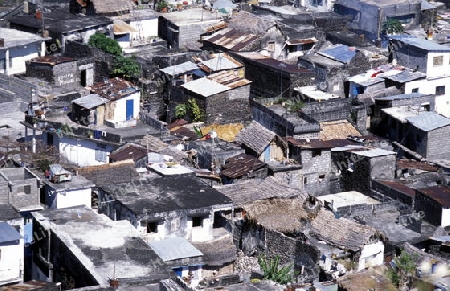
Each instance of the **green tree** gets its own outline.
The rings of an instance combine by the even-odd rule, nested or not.
[[[407,251],[402,251],[401,255],[394,259],[395,267],[387,271],[387,275],[394,285],[398,286],[405,286],[409,284],[414,274],[416,269],[416,265],[417,257],[416,255],[412,255],[406,252]]]
[[[122,49],[116,40],[109,38],[104,34],[100,33],[96,33],[90,37],[89,41],[89,45],[97,48],[105,52],[118,56],[122,54]]]
[[[186,104],[178,104],[175,108],[175,117],[178,118],[183,118],[187,115],[188,111],[188,108]]]
[[[404,32],[404,28],[401,23],[401,22],[395,19],[387,19],[386,22],[383,23],[383,30],[388,34],[396,33],[400,33]]]
[[[139,65],[134,56],[130,57],[120,56],[116,56],[114,60],[113,66],[112,70],[113,74],[117,74],[122,76],[126,78],[131,78],[139,76],[140,70],[140,69]]]
[[[258,258],[258,262],[261,268],[264,273],[264,279],[272,280],[281,284],[286,284],[294,280],[294,274],[291,270],[293,264],[288,265],[281,268],[279,264],[280,262],[280,257],[276,256],[270,259],[266,258],[266,256],[261,256]]]
[[[196,101],[196,100],[191,98],[191,99],[188,100],[188,108],[189,112],[191,115],[194,122],[202,121],[204,117],[204,112],[198,105]]]

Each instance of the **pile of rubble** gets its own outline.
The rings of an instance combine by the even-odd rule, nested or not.
[[[237,257],[235,264],[236,271],[240,274],[250,274],[253,272],[262,273],[262,271],[258,263],[258,262],[257,258],[247,256],[240,250],[238,250]]]

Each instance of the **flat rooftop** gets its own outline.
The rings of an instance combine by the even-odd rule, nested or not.
[[[21,31],[14,29],[4,28],[0,28],[0,35],[4,40],[4,46],[0,48],[0,50],[6,50],[10,48],[27,45],[36,42],[44,41],[47,39],[35,34]]]
[[[91,274],[100,285],[109,285],[109,279],[115,273],[119,280],[142,282],[157,281],[171,277],[168,268],[152,249],[139,237],[139,233],[132,227],[128,221],[113,221],[106,216],[97,214],[94,210],[83,207],[75,207],[59,210],[48,210],[32,213],[35,220],[44,228],[53,232]]]
[[[379,204],[380,202],[374,199],[359,192],[355,191],[348,192],[344,192],[316,197],[318,199],[322,201],[322,202],[326,201],[331,203],[333,200],[333,207],[336,209],[342,207],[360,204]]]
[[[315,86],[305,86],[301,87],[298,87],[294,89],[295,91],[299,92],[309,98],[318,101],[327,100],[332,99],[339,98],[339,96],[325,92],[320,90]]]
[[[222,20],[221,13],[214,13],[205,9],[201,8],[193,8],[184,10],[161,14],[161,16],[169,20],[177,25],[186,25],[196,23],[206,23],[204,24],[211,23],[219,22]]]

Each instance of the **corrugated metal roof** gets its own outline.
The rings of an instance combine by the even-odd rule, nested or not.
[[[174,76],[186,73],[194,70],[199,69],[199,67],[194,63],[190,61],[189,61],[182,63],[182,64],[170,66],[163,69],[159,69],[163,72],[169,75]]]
[[[408,187],[408,186],[397,181],[379,180],[376,181],[379,182],[379,183],[385,185],[394,189],[411,197],[415,197],[415,190],[412,188]]]
[[[113,161],[121,161],[129,159],[133,159],[133,161],[136,161],[147,156],[147,149],[144,147],[132,144],[127,144],[110,154],[110,159]]]
[[[210,60],[202,61],[202,64],[208,67],[210,70],[215,71],[225,70],[236,69],[242,67],[243,65],[236,61],[231,59],[231,57],[230,57],[225,54],[219,53],[219,54]]]
[[[443,45],[438,44],[432,41],[420,38],[408,36],[390,36],[391,39],[397,40],[409,45],[431,52],[450,52],[450,47]]]
[[[228,87],[221,84],[217,82],[204,77],[184,84],[180,87],[183,87],[188,90],[200,95],[206,97],[226,91],[232,89]]]
[[[266,164],[255,157],[245,154],[240,154],[240,155],[230,158],[226,161],[222,171],[221,170],[221,175],[227,177],[232,178],[232,179],[241,177],[251,172],[260,169]]]
[[[404,83],[408,82],[422,78],[426,78],[426,74],[421,72],[414,72],[407,70],[406,70],[394,75],[389,76],[385,76],[385,78],[396,82]]]
[[[21,239],[22,237],[17,230],[6,222],[1,222],[0,225],[0,243],[14,242]]]
[[[433,187],[417,189],[417,191],[422,193],[441,204],[443,208],[444,207],[450,207],[450,190],[449,188],[444,186],[439,185],[437,186],[433,186]]]
[[[410,107],[400,106],[401,107],[396,107],[386,108],[382,109],[382,111],[393,118],[397,119],[398,120],[403,123],[407,123],[407,118],[418,115],[419,111],[418,112],[419,108],[414,108]]]
[[[384,97],[375,98],[375,100],[379,100],[390,101],[395,100],[408,99],[419,98],[427,95],[428,94],[416,93],[412,93],[408,94],[402,94],[390,96]]]
[[[87,109],[91,109],[106,103],[107,101],[108,103],[108,99],[104,98],[103,98],[97,94],[92,94],[73,100],[72,102],[78,105]]]
[[[48,64],[53,66],[58,64],[67,62],[76,61],[76,58],[57,56],[45,56],[43,57],[38,57],[31,60],[31,62],[35,63]]]
[[[137,32],[137,30],[133,27],[126,23],[122,20],[114,20],[114,34],[116,35],[120,35],[129,33],[133,32]]]
[[[203,37],[203,41],[209,42],[214,44],[214,45],[223,47],[231,51],[239,51],[247,46],[253,42],[258,40],[259,37],[251,33],[244,32],[231,28],[226,28],[219,31],[208,37]]]
[[[371,157],[383,156],[390,155],[396,155],[396,152],[392,151],[389,151],[378,148],[374,148],[376,149],[372,149],[361,151],[353,151],[354,154],[362,156]]]
[[[356,54],[356,49],[353,47],[349,47],[345,45],[337,45],[326,49],[320,50],[318,53],[323,56],[339,61],[343,63],[349,63],[353,58]]]
[[[203,254],[183,237],[173,237],[167,238],[162,240],[149,242],[150,247],[156,252],[161,259],[165,262],[179,259],[203,256]]]
[[[421,10],[425,10],[436,9],[436,6],[435,6],[431,4],[427,1],[426,0],[422,0],[421,3]]]
[[[414,126],[426,132],[434,130],[438,128],[444,127],[450,125],[450,119],[436,113],[432,112],[423,112],[419,114],[419,115],[406,118],[408,122],[409,122]]]
[[[317,41],[317,39],[315,38],[309,38],[307,39],[291,39],[286,41],[286,44],[289,45],[301,45],[305,44],[316,43]]]
[[[208,76],[209,79],[221,84],[230,88],[235,88],[247,85],[251,83],[252,82],[244,78],[242,78],[234,74],[234,72],[230,71],[222,71]]]

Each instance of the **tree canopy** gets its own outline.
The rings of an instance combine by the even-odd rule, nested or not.
[[[116,40],[109,38],[104,34],[100,33],[96,33],[90,37],[89,41],[89,45],[97,48],[105,52],[118,56],[122,54],[122,49]]]

